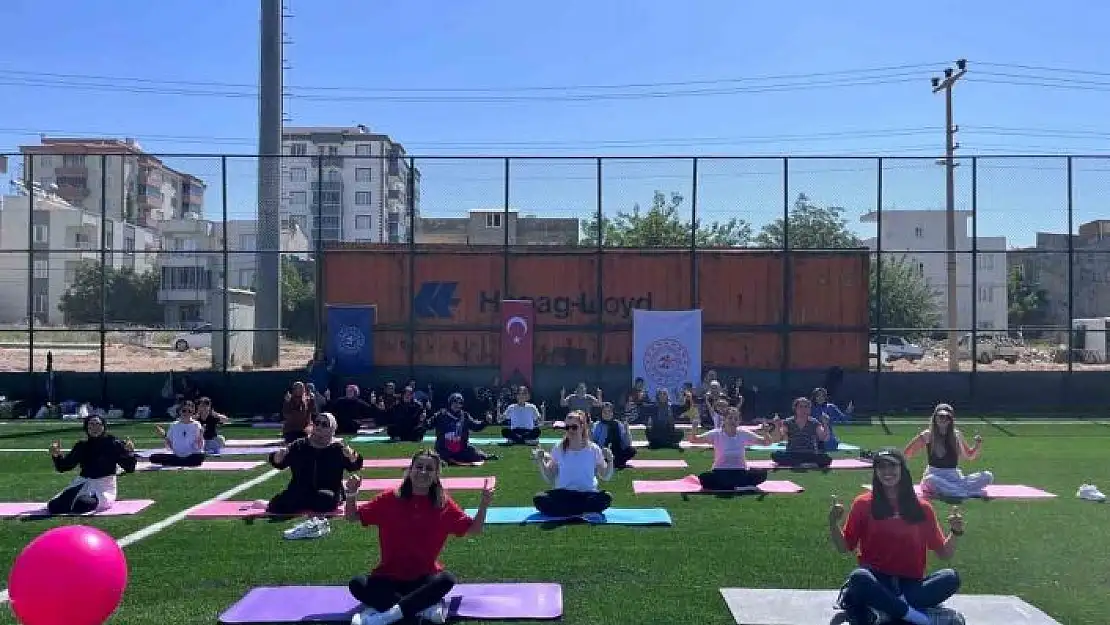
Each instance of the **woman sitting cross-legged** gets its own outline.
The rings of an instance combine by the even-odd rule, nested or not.
[[[361,480],[356,474],[347,480],[348,497],[345,507],[345,519],[377,528],[381,562],[370,574],[354,577],[349,584],[350,593],[366,607],[351,619],[352,625],[388,625],[402,621],[415,623],[419,619],[434,623],[443,623],[447,617],[443,600],[456,584],[456,578],[437,561],[449,536],[473,536],[481,533],[494,492],[487,481],[476,514],[472,519],[445,492],[440,481],[441,459],[432,451],[424,450],[414,455],[399,488],[381,493],[366,504],[357,505],[356,498]]]
[[[482,431],[487,425],[486,421],[473,418],[463,409],[464,401],[461,393],[452,393],[448,399],[448,406],[440,411],[433,417],[432,424],[436,433],[435,450],[447,464],[472,464],[495,458],[478,450],[468,442],[471,431]]]
[[[614,475],[614,457],[610,450],[601,448],[589,439],[588,420],[583,412],[573,411],[566,417],[564,439],[553,446],[550,454],[538,448],[533,456],[545,481],[555,486],[550,490],[537,494],[533,500],[535,508],[543,515],[560,518],[603,513],[612,503],[611,495],[599,489],[598,478],[607,481]]]
[[[721,426],[699,435],[696,423],[690,433],[690,440],[694,442],[711,442],[714,450],[714,460],[711,470],[700,474],[698,478],[703,490],[724,491],[753,488],[767,480],[768,471],[748,468],[746,460],[746,447],[755,444],[769,444],[770,438],[765,428],[756,433],[739,428],[741,417],[739,408],[732,407],[725,410]]]
[[[516,403],[509,405],[504,411],[501,419],[509,425],[502,429],[502,436],[511,444],[526,444],[533,445],[537,443],[541,433],[539,426],[542,421],[542,417],[537,407],[529,402],[530,394],[528,387],[521,385],[516,392]]]
[[[68,453],[63,453],[58,442],[54,441],[48,449],[57,472],[66,472],[80,466],[80,473],[70,484],[47,503],[47,510],[50,515],[71,514],[82,514],[107,511],[117,500],[117,467],[122,468],[127,474],[135,471],[137,460],[131,440],[121,441],[108,433],[104,419],[98,415],[84,418],[85,440],[77,442]]]
[[[935,407],[929,428],[921,432],[910,441],[903,453],[909,459],[924,447],[927,457],[927,465],[920,484],[923,492],[926,496],[959,499],[984,496],[985,488],[994,482],[994,474],[988,470],[964,475],[959,468],[960,459],[975,460],[981,455],[982,437],[975,434],[973,446],[969,446],[954,422],[954,410],[950,405],[941,403]]]
[[[155,426],[156,431],[163,439],[166,447],[171,453],[152,453],[148,460],[153,464],[182,467],[197,467],[203,464],[206,457],[203,425],[194,418],[195,412],[195,406],[193,400],[184,400],[181,404],[177,413],[177,420],[171,424],[168,432],[160,426]]]
[[[669,392],[664,388],[659,388],[656,393],[656,400],[654,404],[641,408],[641,415],[646,415],[646,437],[649,449],[678,449],[683,438],[683,433],[677,429],[674,412],[676,408],[670,403]]]
[[[592,426],[592,438],[601,449],[608,449],[613,455],[615,469],[625,469],[628,463],[636,454],[636,449],[632,447],[632,441],[629,429],[626,423],[615,418],[613,406],[611,402],[603,402],[601,410],[601,419]]]
[[[330,525],[325,515],[334,513],[344,498],[343,477],[345,471],[359,471],[363,465],[362,455],[333,437],[337,424],[335,417],[328,412],[315,416],[308,438],[296,440],[288,446],[271,454],[269,460],[273,467],[280,470],[290,468],[291,476],[288,486],[270,500],[266,510],[269,514],[283,516],[310,513],[310,518],[285,532],[286,539],[318,538],[330,533]]]
[[[804,397],[799,397],[793,401],[793,416],[784,421],[776,416],[773,422],[775,429],[774,435],[776,441],[786,441],[785,450],[775,451],[771,454],[772,460],[779,466],[800,467],[813,466],[825,469],[831,465],[833,459],[820,447],[828,436],[828,430],[819,422],[811,417],[811,401]]]
[[[415,392],[412,387],[406,387],[403,391],[401,400],[388,409],[386,432],[391,441],[422,442],[425,435],[427,416],[427,406],[416,399]]]
[[[872,490],[857,497],[852,503],[846,524],[840,526],[845,508],[834,499],[829,514],[829,530],[832,543],[842,553],[858,553],[858,567],[849,576],[841,591],[838,603],[851,625],[876,625],[880,623],[903,622],[915,625],[963,625],[963,617],[954,611],[937,607],[959,591],[960,579],[955,570],[945,569],[926,575],[927,554],[930,550],[946,561],[954,555],[958,537],[964,533],[964,520],[956,507],[948,517],[949,535],[944,536],[932,505],[915,494],[913,481],[901,452],[894,450],[883,450],[874,455]]]

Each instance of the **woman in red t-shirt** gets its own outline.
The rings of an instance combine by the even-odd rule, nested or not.
[[[872,490],[854,499],[844,527],[839,526],[845,510],[835,497],[829,515],[830,538],[841,553],[858,553],[859,567],[850,574],[842,590],[839,602],[851,625],[868,625],[899,620],[915,625],[960,624],[964,621],[958,613],[936,608],[958,591],[961,582],[955,570],[945,569],[926,576],[927,552],[932,551],[945,561],[954,555],[957,539],[964,531],[963,518],[955,507],[948,519],[950,535],[944,536],[932,505],[917,495],[903,454],[890,448],[874,455]],[[948,620],[930,619],[937,613],[944,613]]]
[[[489,481],[485,485],[477,513],[472,519],[445,493],[440,481],[441,458],[431,450],[421,450],[414,455],[401,485],[394,490],[384,492],[368,502],[358,506],[356,501],[361,479],[357,474],[349,478],[346,485],[348,496],[345,508],[345,517],[364,526],[378,526],[380,563],[370,574],[357,576],[349,584],[350,593],[366,607],[352,618],[351,625],[390,625],[399,621],[418,617],[433,623],[443,623],[446,616],[442,601],[456,583],[456,578],[444,569],[438,558],[449,536],[472,536],[481,533],[493,495]]]

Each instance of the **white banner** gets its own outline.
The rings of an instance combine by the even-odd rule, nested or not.
[[[633,378],[644,378],[650,401],[654,401],[654,395],[658,388],[667,388],[673,403],[678,403],[683,385],[688,382],[698,386],[701,380],[702,360],[702,310],[676,311],[654,311],[633,309]]]

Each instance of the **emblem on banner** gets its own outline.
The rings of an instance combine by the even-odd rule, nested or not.
[[[349,355],[357,355],[362,351],[366,343],[366,336],[357,326],[349,325],[340,328],[336,334],[338,351],[342,354]]]
[[[690,369],[690,352],[681,341],[673,338],[663,338],[651,342],[644,351],[643,362],[644,370],[652,381],[656,382],[658,386],[669,388],[675,388],[687,380]]]

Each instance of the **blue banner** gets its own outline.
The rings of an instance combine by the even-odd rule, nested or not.
[[[327,305],[327,327],[326,356],[329,360],[334,360],[334,373],[342,375],[353,375],[369,373],[373,366],[373,329],[376,319],[376,307],[359,305]]]

